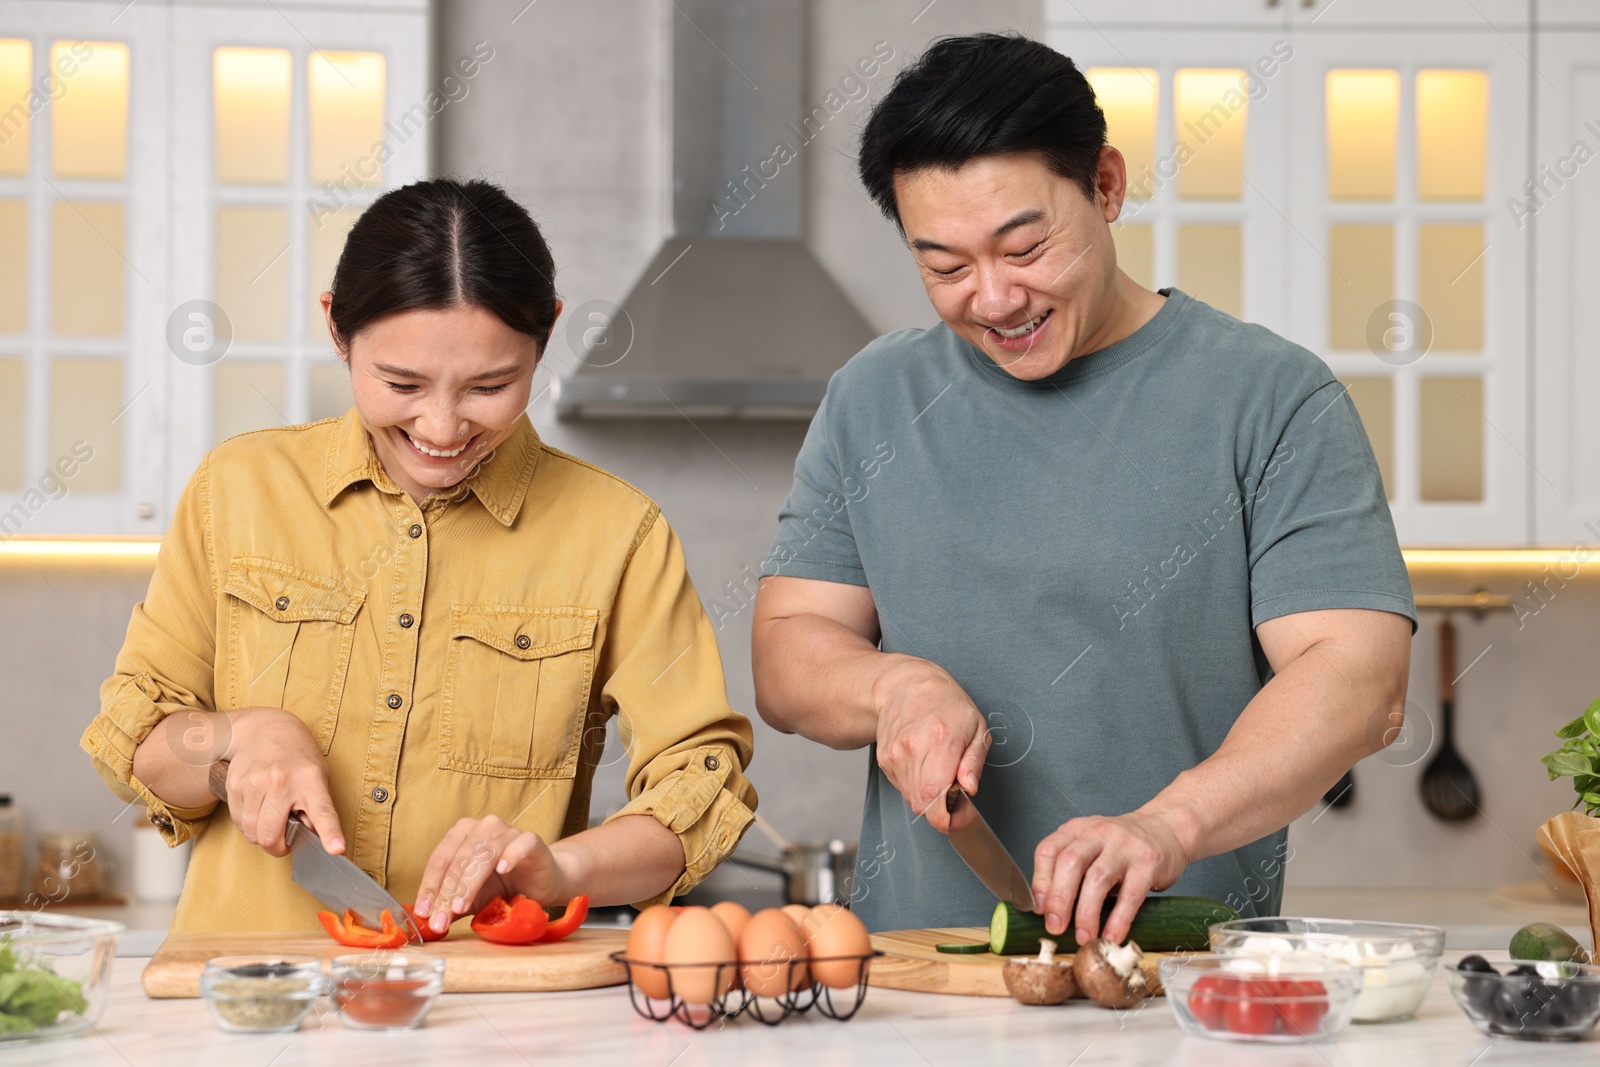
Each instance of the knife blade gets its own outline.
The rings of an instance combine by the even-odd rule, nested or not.
[[[945,797],[946,810],[951,816],[951,828],[948,837],[958,854],[990,892],[1025,912],[1034,912],[1034,903],[1030,883],[1017,864],[959,785],[952,785]],[[964,805],[971,807],[971,818],[960,828],[955,827],[955,817]]]
[[[387,909],[396,924],[405,929],[409,943],[423,944],[421,933],[409,912],[373,878],[346,857],[328,853],[314,830],[300,819],[300,812],[290,812],[284,840],[291,852],[291,879],[341,917],[347,910],[353,912],[362,925],[375,930],[381,928],[381,913]],[[226,803],[227,760],[211,764],[208,781],[212,794]]]

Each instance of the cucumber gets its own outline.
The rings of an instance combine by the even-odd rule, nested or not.
[[[1187,896],[1150,896],[1143,902],[1131,925],[1129,937],[1147,952],[1204,951],[1209,949],[1209,928],[1213,923],[1239,919],[1237,911],[1220,901],[1211,898]],[[1043,915],[1024,912],[1002,900],[992,912],[989,949],[997,955],[1035,954],[1041,937],[1058,941],[1059,952],[1077,952],[1078,945],[1070,930],[1060,936],[1046,933]],[[1115,906],[1115,896],[1107,899],[1101,917],[1102,924]]]
[[[1562,928],[1546,922],[1535,922],[1522,927],[1513,936],[1510,943],[1510,954],[1513,959],[1536,961],[1565,961],[1581,963],[1589,963],[1589,955],[1582,945]]]
[[[936,945],[936,951],[940,953],[959,954],[986,954],[990,952],[990,944],[983,942],[961,942],[957,943],[944,943]]]

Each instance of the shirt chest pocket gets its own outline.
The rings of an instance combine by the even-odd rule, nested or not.
[[[599,612],[576,607],[458,606],[453,609],[440,708],[440,766],[445,769],[504,778],[569,778],[575,775],[594,671],[594,638]]]
[[[229,610],[230,699],[234,707],[263,706],[287,709],[307,724],[324,754],[328,753],[335,730],[352,651],[356,619],[366,594],[333,579],[312,575],[273,560],[239,556],[231,562],[225,591]]]

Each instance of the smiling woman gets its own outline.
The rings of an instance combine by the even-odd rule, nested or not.
[[[728,706],[715,637],[687,575],[681,545],[653,502],[612,475],[544,445],[525,414],[532,379],[560,310],[550,252],[528,213],[490,183],[431,180],[380,197],[353,226],[323,304],[331,335],[352,376],[354,407],[338,419],[238,435],[210,452],[189,483],[94,719],[80,742],[117,795],[142,802],[170,843],[197,840],[173,929],[316,929],[319,903],[292,883],[284,839],[287,816],[297,810],[331,852],[343,852],[438,931],[496,897],[520,894],[549,905],[586,894],[596,905],[667,900],[697,883],[731,851],[753,818],[754,792],[742,772],[751,757],[750,723]],[[629,805],[589,829],[588,793],[612,715],[627,746]],[[208,771],[226,760],[226,807],[210,798]]]

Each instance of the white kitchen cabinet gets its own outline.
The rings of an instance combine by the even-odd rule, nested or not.
[[[1099,0],[1045,0],[1045,18],[1052,29],[1069,29],[1089,27],[1171,27],[1185,25],[1216,27],[1277,29],[1287,25],[1292,4],[1302,0],[1208,0],[1200,4],[1189,0],[1115,0],[1114,4]],[[1052,47],[1061,47],[1052,41]]]
[[[1298,29],[1337,30],[1376,28],[1429,27],[1447,31],[1526,30],[1531,16],[1531,0],[1368,0],[1283,0],[1291,13],[1292,24]],[[1573,0],[1578,3],[1587,3],[1591,0]]]
[[[205,451],[227,434],[344,410],[348,389],[315,313],[312,292],[325,286],[348,222],[381,191],[425,175],[430,128],[443,93],[428,94],[428,18],[424,0],[327,2],[248,0],[224,6],[5,1],[0,3],[0,99],[24,102],[0,121],[0,536],[67,534],[158,534],[166,528],[175,499]]]
[[[1592,552],[1600,548],[1600,343],[1591,316],[1596,314],[1595,294],[1600,291],[1600,31],[1567,31],[1538,33],[1535,62],[1556,88],[1540,82],[1534,130],[1534,185],[1511,191],[1496,208],[1534,241],[1532,342],[1536,356],[1531,383],[1536,428],[1532,462],[1537,466],[1535,536],[1539,543],[1562,546],[1581,544]]]
[[[1502,205],[1524,178],[1530,68],[1517,48],[1498,32],[1393,31],[1381,33],[1295,32],[1291,74],[1296,120],[1287,146],[1293,227],[1288,285],[1289,337],[1319,353],[1348,387],[1374,444],[1402,544],[1447,546],[1524,544],[1530,538],[1527,394],[1527,243]]]

